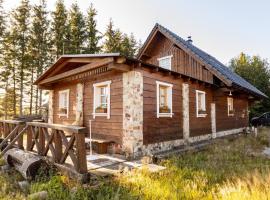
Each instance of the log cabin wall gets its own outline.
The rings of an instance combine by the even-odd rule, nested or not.
[[[183,139],[182,110],[182,79],[173,78],[172,76],[165,76],[160,73],[152,73],[145,69],[140,71],[143,73],[143,135],[143,141],[144,145],[160,142],[179,139]],[[157,104],[156,89],[156,81],[159,81],[168,83],[173,84],[172,93],[173,97],[172,98],[172,110],[173,114],[172,118],[170,117],[163,117],[157,118],[157,109],[156,102]]]
[[[93,79],[91,79],[84,81],[84,88],[83,111],[83,125],[89,129],[89,120],[92,119],[92,133],[94,138],[101,139],[109,140],[121,144],[123,121],[123,102],[122,95],[123,97],[122,75],[121,73],[111,72],[109,74]],[[70,125],[75,121],[76,105],[76,83],[73,82],[69,83],[59,83],[54,86],[54,116],[53,114],[54,123]],[[105,117],[97,116],[94,120],[92,115],[93,111],[93,84],[111,80],[110,91],[111,98],[110,105],[110,120]],[[59,90],[65,90],[70,89],[69,98],[69,117],[59,117],[58,113],[59,107]]]
[[[56,84],[53,89],[54,93],[53,98],[53,123],[58,124],[70,125],[71,124],[75,121],[76,117],[76,94],[76,84],[72,83],[61,83],[57,84]],[[59,115],[59,91],[66,90],[69,89],[69,113],[68,117],[62,116]]]
[[[143,56],[142,59],[144,61],[151,64],[158,65],[158,58],[159,58],[172,55],[172,71],[178,72],[180,73],[197,79],[203,81],[210,83],[213,83],[213,76],[211,72],[209,71],[202,65],[198,62],[191,56],[178,47],[172,42],[160,33],[158,33],[156,37],[157,38],[154,38],[152,43],[150,44],[145,53],[148,56]]]
[[[217,132],[219,131],[223,131],[227,130],[240,128],[249,126],[248,125],[248,121],[249,121],[247,109],[248,109],[248,98],[235,96],[232,96],[233,98],[234,115],[232,116],[228,116],[227,97],[229,96],[224,95],[220,95],[215,97],[216,107],[216,124]]]
[[[209,134],[211,134],[212,131],[211,126],[211,103],[213,103],[213,89],[209,87],[206,87],[202,84],[201,84],[194,82],[189,82],[189,109],[190,113],[189,113],[190,133],[190,137],[199,136]],[[197,117],[196,108],[196,90],[204,91],[206,94],[205,99],[206,97],[206,114],[208,114],[204,117]]]

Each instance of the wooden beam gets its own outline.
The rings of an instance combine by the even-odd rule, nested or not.
[[[87,63],[98,62],[103,59],[101,58],[84,58],[86,57],[77,58],[73,57],[75,58],[71,58],[65,62],[72,63]]]
[[[125,64],[118,64],[114,63],[116,64],[111,63],[108,68],[108,70],[114,70],[123,72],[127,72],[131,70],[131,67],[129,65]]]
[[[89,70],[109,64],[113,62],[113,58],[103,58],[105,59],[101,59],[100,62],[98,62],[87,64],[81,67],[71,70],[68,71],[48,78],[41,81],[39,84],[40,85],[57,81],[70,76],[77,74],[82,73]]]
[[[126,58],[122,56],[118,57],[115,58],[115,63],[122,64],[126,62]]]

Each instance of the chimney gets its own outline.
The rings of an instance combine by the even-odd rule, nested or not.
[[[188,38],[187,43],[188,41],[191,45],[193,41],[191,36],[188,36]]]

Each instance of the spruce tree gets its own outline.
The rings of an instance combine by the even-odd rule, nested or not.
[[[18,68],[19,90],[20,90],[19,103],[19,114],[22,115],[23,113],[23,103],[25,92],[26,86],[29,86],[27,70],[27,65],[29,57],[28,51],[29,45],[29,33],[30,13],[30,9],[29,0],[21,0],[21,2],[19,6],[12,12],[12,22],[11,26],[13,27],[15,35],[16,44],[17,48],[16,49],[18,57],[16,59],[17,64]]]
[[[97,22],[95,18],[97,14],[97,12],[95,8],[94,9],[93,4],[91,4],[87,12],[86,23],[86,44],[85,53],[88,53],[92,54],[100,52],[101,48],[99,45],[99,42],[102,37],[97,29]]]
[[[42,103],[42,91],[37,89],[37,87],[34,88],[33,84],[34,80],[38,78],[48,66],[48,65],[52,63],[52,56],[50,55],[51,47],[50,32],[48,28],[50,24],[48,18],[48,13],[46,9],[46,0],[41,0],[40,4],[33,7],[33,11],[31,31],[30,41],[31,47],[30,53],[31,57],[31,64],[30,62],[31,70],[31,77],[30,100],[30,113],[31,115],[34,107],[34,99],[35,101],[35,113],[37,114],[38,107],[41,107]]]
[[[56,8],[55,11],[52,12],[52,32],[53,42],[54,54],[56,58],[59,58],[64,52],[66,40],[66,38],[69,33],[67,33],[67,12],[64,4],[64,0],[57,0],[56,4]]]
[[[103,44],[103,51],[107,53],[118,53],[122,51],[122,34],[120,30],[118,29],[114,29],[114,25],[112,20],[110,18],[110,21],[107,27],[105,34],[104,33],[105,40]]]
[[[16,31],[15,29],[11,29],[10,31],[5,33],[3,43],[3,50],[2,54],[3,58],[1,60],[1,66],[2,64],[3,68],[1,71],[1,79],[2,87],[5,91],[5,93],[9,92],[11,97],[11,101],[9,102],[4,102],[4,104],[8,104],[10,103],[12,104],[13,116],[17,116],[17,102],[18,104],[17,97],[17,93],[18,89],[17,84],[18,86],[19,79],[17,71],[18,71],[17,62],[18,54],[17,50],[16,39],[14,31]],[[7,110],[5,110],[6,115],[7,114]],[[5,101],[8,98],[4,98]],[[5,114],[5,118],[7,117]],[[3,107],[7,108],[6,106]]]
[[[69,19],[70,37],[71,37],[70,44],[71,46],[69,50],[69,53],[75,54],[79,54],[81,53],[83,48],[83,44],[85,40],[85,24],[84,17],[77,3],[73,3],[69,12]]]
[[[137,52],[138,49],[137,42],[133,34],[132,33],[129,37],[127,34],[124,34],[121,46],[121,50],[120,52],[121,54],[126,56],[129,57],[134,57]]]
[[[0,0],[0,38],[2,41],[5,31],[6,22],[5,19],[6,15],[4,14],[6,14],[4,9],[3,6],[3,0]]]

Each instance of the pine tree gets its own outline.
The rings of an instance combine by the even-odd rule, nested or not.
[[[122,51],[122,34],[120,30],[118,29],[114,29],[113,21],[111,19],[107,27],[105,34],[104,33],[105,40],[103,44],[103,48],[104,52],[109,53],[118,53]]]
[[[64,54],[65,45],[66,41],[66,38],[69,33],[67,31],[67,12],[64,4],[64,0],[57,0],[56,4],[56,8],[54,12],[52,12],[52,27],[53,45],[54,49],[55,53],[54,53],[56,58],[59,58],[60,55]]]
[[[6,15],[5,17],[5,11],[3,7],[3,0],[0,0],[0,37],[2,40],[5,32],[5,28],[6,24],[5,19]]]
[[[16,59],[18,56],[16,48],[17,48],[16,43],[14,29],[9,30],[11,31],[5,33],[3,43],[3,51],[2,53],[3,57],[1,60],[1,64],[3,67],[1,71],[1,78],[0,82],[2,83],[2,88],[4,89],[6,94],[9,92],[10,98],[4,98],[4,102],[5,114],[5,118],[7,118],[7,108],[6,104],[12,104],[13,116],[16,116],[17,112],[17,89],[18,91],[17,83],[19,82],[17,72],[18,68],[17,67],[17,61]],[[6,102],[7,100],[11,102]]]
[[[31,70],[31,77],[30,100],[30,114],[32,114],[34,102],[35,99],[35,112],[37,115],[38,107],[41,107],[42,101],[42,91],[34,88],[33,83],[35,79],[41,75],[48,65],[52,63],[52,56],[50,55],[51,49],[50,33],[48,28],[50,24],[48,18],[48,13],[46,10],[46,0],[41,0],[40,5],[36,5],[33,7],[33,11],[31,31],[30,41],[31,47],[30,56],[31,54],[31,64],[30,62]]]
[[[22,115],[23,113],[23,103],[25,92],[25,87],[28,86],[29,82],[27,82],[27,64],[29,57],[28,53],[29,41],[29,31],[30,13],[30,9],[29,0],[21,0],[21,2],[19,6],[12,12],[12,26],[14,30],[16,43],[17,47],[16,49],[18,57],[17,56],[17,61],[19,80],[19,87],[20,92],[19,101],[19,114]]]
[[[70,10],[69,15],[70,36],[71,37],[70,44],[71,45],[69,53],[76,54],[80,54],[82,50],[84,41],[85,41],[85,24],[84,17],[77,3],[73,3]]]
[[[127,56],[128,57],[134,57],[137,52],[138,48],[137,42],[133,34],[132,33],[129,37],[127,34],[124,34],[123,39],[121,45],[121,49],[120,53],[123,55]]]
[[[92,3],[87,12],[86,23],[86,46],[85,53],[89,53],[92,54],[100,52],[101,48],[99,45],[99,42],[102,37],[97,29],[97,22],[95,18],[97,14],[97,12],[95,8],[94,8]]]

